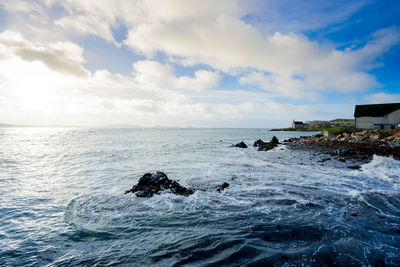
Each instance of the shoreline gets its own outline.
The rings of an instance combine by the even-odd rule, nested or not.
[[[390,156],[397,160],[400,160],[400,135],[395,131],[368,130],[368,131],[355,132],[351,133],[341,133],[334,137],[329,138],[320,134],[314,135],[310,137],[301,137],[283,141],[288,145],[289,148],[302,148],[312,147],[319,148],[324,151],[324,153],[339,157],[342,160],[350,157],[362,159],[371,158],[375,155],[390,157]]]

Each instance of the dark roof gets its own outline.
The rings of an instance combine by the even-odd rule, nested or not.
[[[294,121],[295,124],[303,124],[303,122],[301,121]]]
[[[382,117],[399,109],[400,109],[400,103],[393,103],[389,104],[383,104],[363,105],[356,105],[354,115],[354,117]]]

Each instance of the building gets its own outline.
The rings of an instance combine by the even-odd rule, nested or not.
[[[293,120],[292,124],[292,128],[295,129],[302,129],[306,128],[306,125],[301,121],[297,121]]]
[[[356,105],[354,114],[355,120],[355,128],[368,129],[394,129],[400,127],[400,103],[392,103],[390,104],[384,104],[362,105]]]

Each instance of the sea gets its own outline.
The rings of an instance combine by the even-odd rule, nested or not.
[[[400,266],[400,163],[392,158],[374,156],[372,160],[362,164],[360,170],[346,168],[353,162],[340,162],[334,159],[326,160],[326,155],[311,150],[291,149],[282,144],[270,151],[258,151],[252,144],[259,138],[268,142],[275,134],[279,140],[314,134],[301,132],[273,132],[266,129],[131,128],[117,129],[84,128],[0,128],[0,266],[332,266]],[[175,195],[166,191],[149,198],[140,198],[124,192],[136,184],[143,173],[161,171],[184,186],[194,189],[195,193],[187,197]],[[230,146],[243,140],[249,147],[245,149]],[[215,189],[225,181],[230,185],[220,192]]]

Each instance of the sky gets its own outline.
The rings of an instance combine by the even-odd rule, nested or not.
[[[292,1],[286,0],[158,0],[62,0],[0,0],[0,123],[45,126],[101,126],[114,125],[188,127],[247,127],[266,128],[291,126],[291,120],[329,120],[337,118],[352,118],[355,104],[400,102],[400,2],[396,0],[321,1],[317,0]]]

